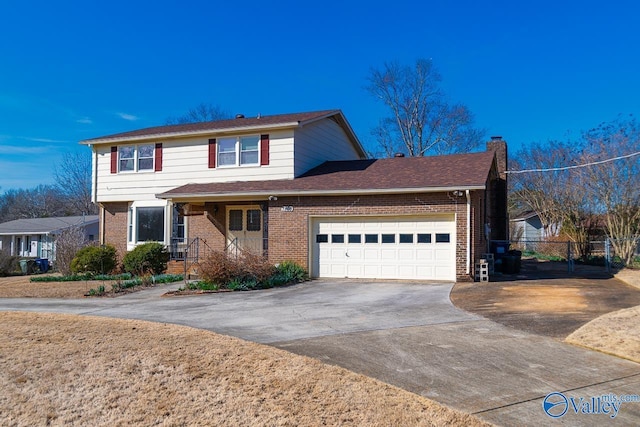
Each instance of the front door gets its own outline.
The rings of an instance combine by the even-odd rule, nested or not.
[[[263,243],[263,213],[260,207],[252,205],[250,206],[231,206],[227,207],[227,246],[232,253],[236,253],[242,251],[249,251],[253,253],[262,255],[265,247]]]

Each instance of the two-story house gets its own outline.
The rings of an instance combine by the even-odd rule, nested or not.
[[[265,254],[273,263],[291,259],[308,268],[312,277],[390,278],[446,280],[469,279],[474,261],[487,251],[486,230],[493,229],[493,238],[507,238],[497,234],[506,233],[506,179],[502,173],[506,168],[506,143],[498,139],[490,141],[486,152],[434,157],[369,159],[341,110],[324,111],[247,118],[239,115],[235,119],[149,128],[81,141],[93,150],[93,199],[100,207],[100,241],[114,245],[122,253],[143,242],[155,241],[167,244],[179,257],[180,249],[196,239],[214,250],[249,250]]]

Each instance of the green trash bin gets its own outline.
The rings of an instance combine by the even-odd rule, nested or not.
[[[28,262],[28,260],[24,259],[22,260],[20,260],[19,263],[22,274],[27,274]]]

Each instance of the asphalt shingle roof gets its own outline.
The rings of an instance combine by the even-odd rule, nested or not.
[[[125,140],[129,138],[152,137],[160,137],[170,135],[187,135],[193,133],[231,131],[235,129],[256,128],[307,122],[337,114],[341,114],[340,110],[326,110],[321,111],[263,116],[259,117],[237,118],[222,120],[193,123],[152,127],[125,132],[84,140],[83,143],[106,142],[112,140]]]
[[[295,179],[221,183],[189,184],[175,188],[159,195],[161,198],[271,193],[276,195],[280,192],[289,194],[297,192],[325,193],[349,191],[354,192],[390,191],[409,192],[416,190],[452,188],[484,188],[494,160],[494,151],[427,157],[414,157],[326,162]]]
[[[71,227],[91,223],[98,222],[98,215],[89,215],[85,216],[54,217],[44,218],[35,218],[21,219],[0,223],[0,235],[29,234],[42,234],[51,233]]]

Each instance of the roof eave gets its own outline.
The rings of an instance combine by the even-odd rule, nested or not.
[[[266,200],[271,196],[281,197],[292,196],[327,196],[360,195],[395,194],[420,193],[431,193],[455,191],[463,191],[486,190],[486,185],[469,185],[465,186],[425,187],[378,189],[321,190],[269,190],[240,192],[210,193],[174,193],[168,194],[164,193],[156,194],[156,198],[168,200],[201,201],[226,200],[241,200],[245,199]]]
[[[232,128],[216,129],[210,129],[198,131],[163,133],[123,137],[104,138],[92,139],[80,141],[80,144],[87,145],[94,145],[112,143],[131,142],[135,142],[153,140],[163,140],[189,137],[193,136],[212,135],[214,134],[219,135],[250,131],[255,130],[268,130],[287,129],[299,127],[301,123],[297,121],[281,123],[276,124],[266,125],[240,126]]]

